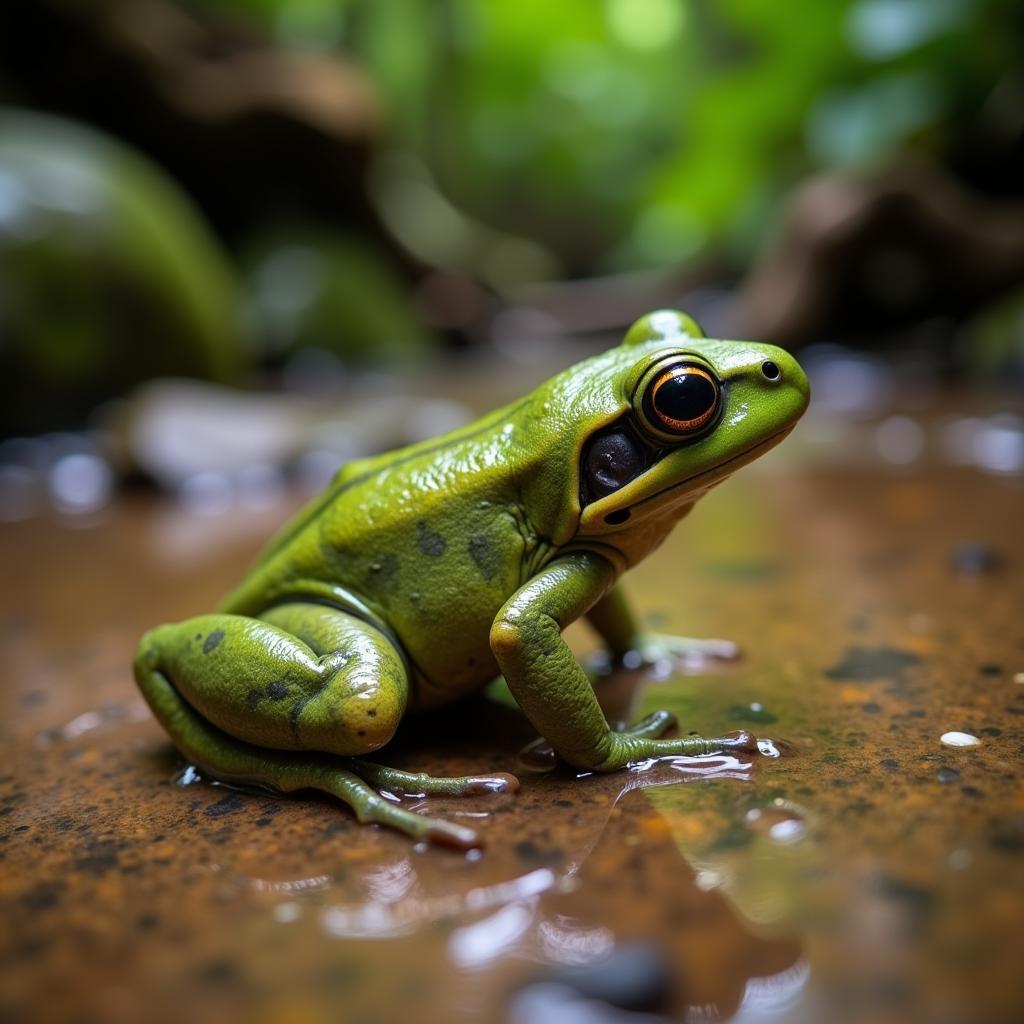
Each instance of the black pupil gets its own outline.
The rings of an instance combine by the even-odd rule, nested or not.
[[[701,373],[683,372],[664,382],[657,390],[653,399],[655,409],[662,417],[679,421],[690,421],[699,419],[704,416],[714,407],[717,395],[715,385]]]

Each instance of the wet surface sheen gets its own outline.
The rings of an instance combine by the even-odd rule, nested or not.
[[[125,504],[89,530],[36,521],[2,531],[4,668],[0,732],[0,1020],[250,1020],[260,1022],[502,1020],[521,987],[640,939],[669,964],[668,1020],[1018,1021],[1024,997],[1021,957],[1024,916],[1024,597],[1021,481],[967,470],[795,469],[784,461],[735,479],[704,502],[661,551],[633,573],[627,586],[656,629],[738,640],[747,656],[735,665],[687,678],[618,673],[600,685],[611,718],[634,718],[666,706],[689,728],[709,733],[751,728],[775,757],[679,759],[610,776],[577,778],[518,755],[536,737],[515,711],[483,701],[419,721],[384,761],[441,775],[516,770],[524,784],[519,794],[403,802],[479,827],[489,844],[481,856],[415,846],[399,834],[359,826],[331,800],[244,793],[208,784],[187,769],[148,715],[130,677],[136,635],[155,623],[208,610],[238,576],[278,514],[228,530],[145,504]],[[981,741],[964,747],[941,737],[958,731]]]

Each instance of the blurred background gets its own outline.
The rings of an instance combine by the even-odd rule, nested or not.
[[[200,512],[261,502],[291,484],[316,491],[345,458],[438,433],[617,338],[634,317],[656,306],[682,306],[716,336],[764,339],[807,351],[819,409],[861,419],[928,402],[948,388],[1020,391],[1024,352],[1024,7],[1018,0],[817,0],[792,18],[757,0],[566,0],[558,5],[518,0],[37,0],[5,5],[0,22],[0,518],[95,515],[121,486],[153,482]],[[951,454],[1016,472],[1024,463],[1021,419],[1000,406],[997,418],[947,430]],[[899,463],[923,448],[919,430],[900,416],[880,442]]]
[[[402,1020],[612,1021],[733,1019],[741,1024],[1016,1024],[1023,1019],[1024,752],[1024,534],[1024,0],[347,0],[13,0],[0,4],[0,524],[0,627],[7,675],[0,688],[0,921],[0,1020],[294,1024]],[[582,780],[523,760],[537,738],[520,715],[492,700],[421,723],[388,749],[403,769],[457,775],[516,770],[523,792],[434,807],[488,831],[486,856],[443,854],[356,822],[323,800],[274,798],[210,786],[175,754],[130,681],[131,652],[142,630],[212,608],[274,531],[347,460],[447,431],[619,339],[637,315],[667,305],[687,310],[715,337],[764,339],[794,349],[812,380],[813,405],[790,440],[713,495],[626,583],[651,629],[736,640],[744,660],[694,677],[618,673],[597,684],[611,722],[669,706],[686,729],[751,728],[778,745],[779,760],[695,759]],[[594,642],[575,624],[566,637],[584,657]],[[612,1005],[663,1016],[612,1015]]]

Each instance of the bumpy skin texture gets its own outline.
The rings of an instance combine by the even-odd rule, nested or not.
[[[478,843],[471,831],[404,811],[376,794],[377,788],[465,794],[515,788],[511,775],[445,780],[401,773],[358,759],[386,744],[407,709],[442,704],[477,689],[501,673],[531,722],[565,760],[584,769],[613,770],[640,758],[750,747],[750,737],[659,739],[671,719],[657,715],[625,733],[610,732],[586,676],[559,635],[567,623],[587,614],[615,657],[630,651],[685,656],[693,642],[642,636],[615,581],[655,548],[702,494],[782,439],[807,407],[808,382],[793,358],[775,346],[705,339],[690,317],[663,310],[638,320],[619,347],[568,369],[525,398],[445,437],[347,465],[326,491],[283,530],[218,613],[155,629],[141,638],[135,675],[154,712],[183,752],[215,777],[289,790],[309,786],[334,792],[361,817],[462,847]],[[680,437],[664,430],[645,403],[654,379],[669,366],[697,366],[717,381],[717,404],[708,423]],[[596,443],[610,436],[614,455],[595,457]]]

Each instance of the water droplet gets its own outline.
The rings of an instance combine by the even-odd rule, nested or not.
[[[776,841],[783,843],[792,843],[802,839],[806,831],[806,826],[803,821],[795,818],[790,818],[777,822],[769,828],[768,835]]]
[[[785,740],[762,737],[757,740],[758,751],[763,757],[776,758],[794,757],[797,753],[797,748],[791,743]]]
[[[964,732],[956,731],[950,731],[943,734],[940,738],[941,743],[948,746],[957,747],[966,747],[980,745],[981,741],[978,737]]]
[[[203,782],[201,774],[195,766],[188,765],[173,777],[174,784],[184,787]]]
[[[748,809],[745,818],[746,823],[752,830],[780,843],[788,844],[796,842],[803,838],[806,832],[805,815],[804,811],[790,800],[774,799],[770,807]]]

